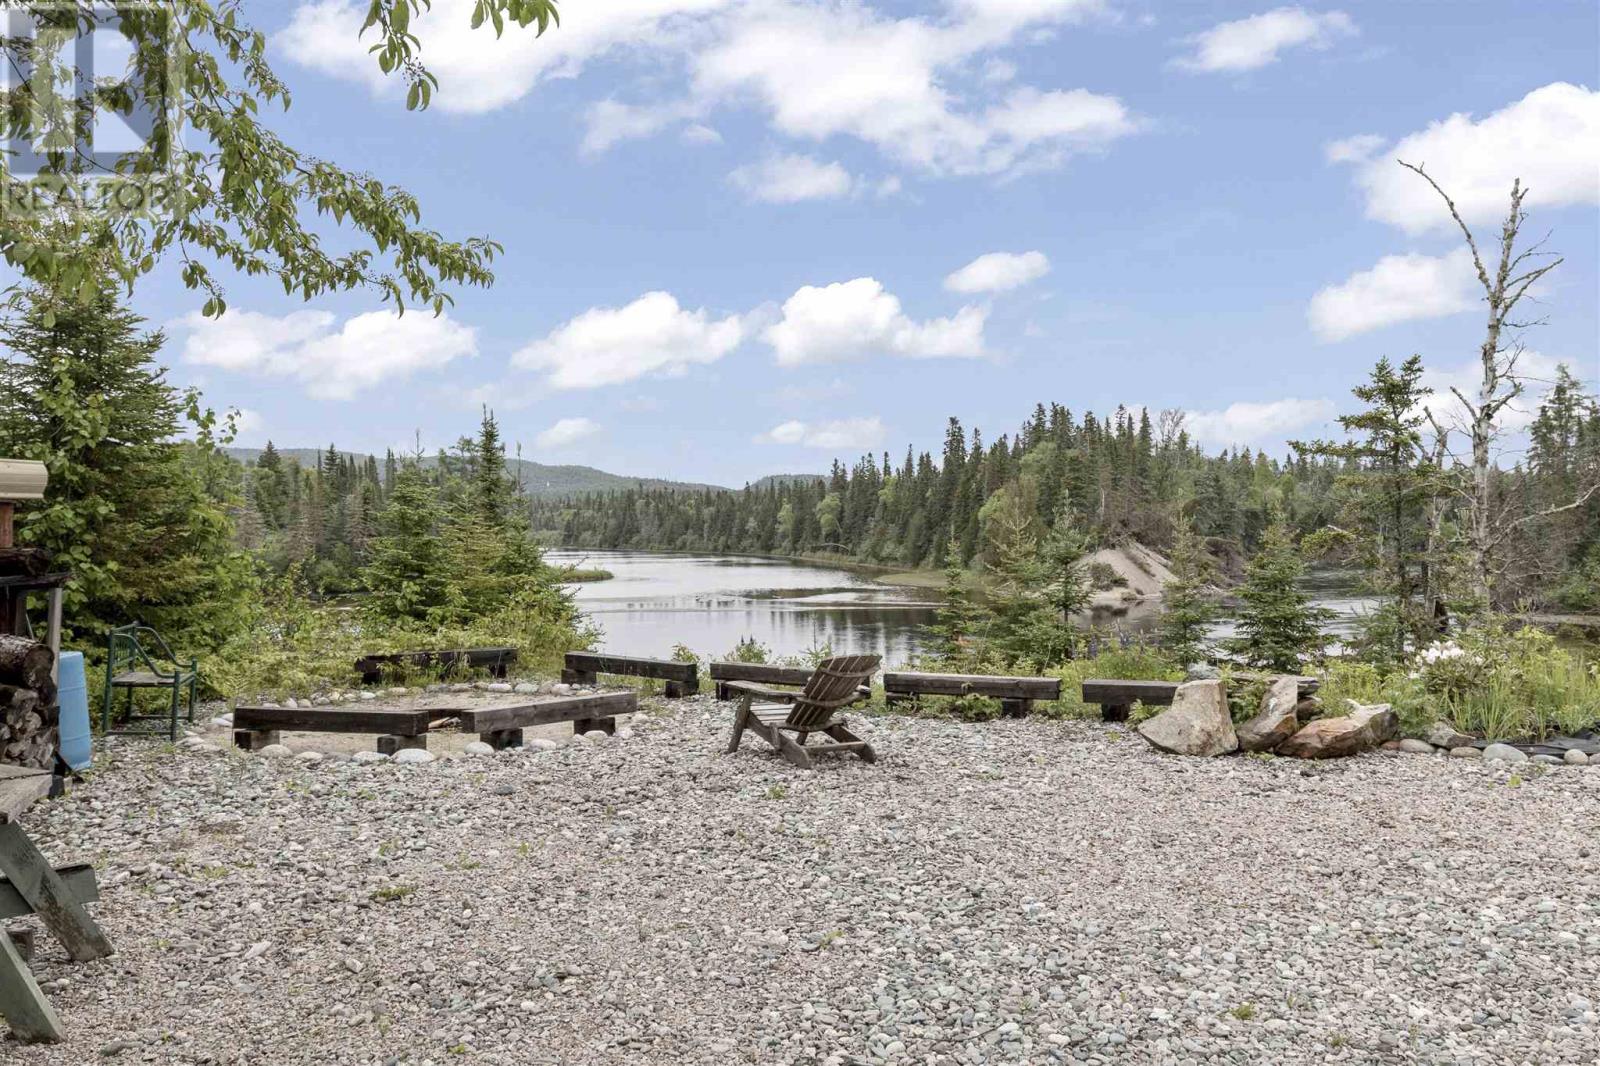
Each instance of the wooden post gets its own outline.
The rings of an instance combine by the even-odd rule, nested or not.
[[[7,500],[0,500],[0,549],[14,548],[14,514],[15,506],[14,502]]]
[[[0,1016],[4,1017],[15,1037],[23,1043],[56,1042],[64,1039],[65,1032],[52,1006],[40,989],[30,970],[9,936],[0,934]]]
[[[506,729],[480,733],[479,740],[487,744],[492,748],[497,751],[520,747],[524,744],[523,729]]]
[[[410,736],[392,735],[378,735],[376,742],[376,748],[380,753],[392,756],[401,750],[410,749],[417,749],[426,750],[427,744],[427,739],[425,735]]]
[[[9,822],[0,825],[0,871],[76,961],[87,961],[111,955],[114,951],[111,944],[56,871],[52,869],[17,823]]]

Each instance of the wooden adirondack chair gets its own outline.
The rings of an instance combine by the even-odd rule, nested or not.
[[[868,763],[877,761],[872,746],[850,732],[836,712],[856,699],[858,686],[870,680],[882,660],[875,655],[833,657],[819,664],[801,691],[777,689],[746,681],[727,681],[728,691],[738,694],[740,701],[727,754],[736,752],[746,729],[764,738],[795,766],[813,769],[811,754],[853,752]],[[811,733],[821,733],[833,739],[829,742],[806,746]]]

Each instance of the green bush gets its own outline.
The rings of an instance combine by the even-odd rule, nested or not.
[[[1556,733],[1572,734],[1600,724],[1600,663],[1592,662],[1558,646],[1552,636],[1532,626],[1516,628],[1501,620],[1490,620],[1462,634],[1457,641],[1430,645],[1417,655],[1414,676],[1459,730],[1495,739],[1541,738]]]
[[[753,636],[740,639],[733,649],[724,655],[721,661],[754,664],[765,664],[770,661],[772,653],[771,649],[757,640]]]

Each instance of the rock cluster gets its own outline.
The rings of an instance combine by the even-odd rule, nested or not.
[[[1207,757],[1235,752],[1270,753],[1306,759],[1324,759],[1358,754],[1392,741],[1399,729],[1398,715],[1388,703],[1367,706],[1352,703],[1346,716],[1320,717],[1302,724],[1301,712],[1320,710],[1316,702],[1300,700],[1298,678],[1283,676],[1271,679],[1256,716],[1234,728],[1222,680],[1191,680],[1178,687],[1171,707],[1137,725],[1139,734],[1156,749],[1171,753]]]

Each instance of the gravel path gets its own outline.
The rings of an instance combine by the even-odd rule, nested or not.
[[[0,1044],[0,1061],[35,1066],[100,1062],[297,1064],[780,1063],[1597,1063],[1600,1050],[1600,768],[1511,770],[1434,756],[1380,753],[1334,763],[1163,757],[1120,728],[1021,720],[976,725],[885,716],[862,723],[882,761],[829,760],[814,774],[791,769],[751,737],[736,757],[721,755],[732,707],[702,697],[637,715],[629,736],[415,766],[276,760],[224,750],[178,751],[123,744],[69,800],[36,808],[29,826],[51,857],[100,862],[104,897],[96,912],[119,950],[109,961],[74,965],[45,937],[36,966],[72,1036],[55,1048]]]

